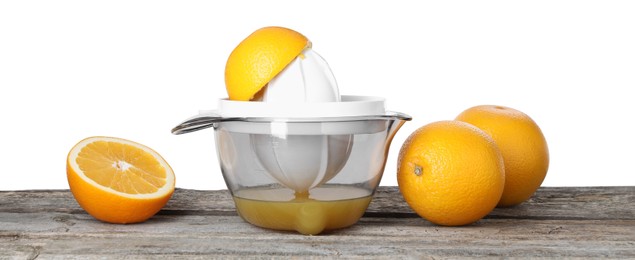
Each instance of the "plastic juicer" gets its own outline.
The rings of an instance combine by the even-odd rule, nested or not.
[[[248,222],[261,227],[279,230],[294,230],[304,234],[317,234],[327,230],[343,228],[355,224],[366,210],[382,176],[390,144],[396,132],[410,117],[404,114],[386,111],[384,98],[364,96],[340,96],[335,80],[326,62],[311,49],[307,49],[268,84],[261,95],[254,101],[219,100],[218,109],[201,113],[183,122],[171,131],[175,134],[187,133],[210,127],[214,128],[217,153],[224,179],[234,199],[239,215]]]

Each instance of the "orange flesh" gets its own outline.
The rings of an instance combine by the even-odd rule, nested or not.
[[[77,163],[86,177],[90,178],[99,184],[117,191],[129,194],[144,194],[153,193],[166,184],[166,169],[155,159],[151,155],[139,148],[126,144],[102,141],[98,141],[87,145],[81,151],[77,157]]]

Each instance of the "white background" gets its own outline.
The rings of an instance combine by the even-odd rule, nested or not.
[[[509,106],[527,113],[541,126],[550,147],[551,164],[543,186],[635,185],[635,127],[633,123],[635,75],[635,1],[629,1],[389,1],[133,1],[0,1],[0,175],[0,190],[41,189],[67,189],[65,162],[69,149],[83,138],[95,135],[117,136],[140,142],[158,151],[171,165],[177,175],[177,187],[197,189],[225,189],[217,161],[212,129],[175,137],[169,129],[200,110],[216,108],[216,100],[227,96],[224,86],[224,66],[229,53],[245,37],[258,28],[271,25],[285,26],[301,32],[313,42],[313,48],[328,61],[336,77],[342,94],[383,96],[388,100],[388,109],[408,113],[415,119],[405,124],[394,139],[381,185],[396,185],[396,155],[404,139],[417,128],[433,121],[452,119],[463,110],[475,105],[490,104]]]

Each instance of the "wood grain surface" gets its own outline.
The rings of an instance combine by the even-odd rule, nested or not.
[[[591,258],[635,258],[635,187],[541,187],[530,200],[516,207],[496,209],[485,218],[472,225],[461,227],[443,227],[435,225],[417,216],[405,203],[396,187],[380,187],[366,213],[357,224],[349,228],[329,232],[316,236],[306,236],[292,232],[282,232],[258,228],[243,221],[237,214],[228,191],[202,191],[178,189],[166,207],[150,220],[140,224],[120,225],[103,223],[94,219],[80,208],[68,190],[0,191],[0,259],[90,259],[94,258],[161,259],[258,258],[296,257],[301,258],[430,258],[506,257]]]

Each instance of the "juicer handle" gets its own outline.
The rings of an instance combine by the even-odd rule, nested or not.
[[[171,130],[171,133],[177,135],[188,133],[212,127],[221,122],[228,121],[232,121],[237,118],[224,118],[217,114],[216,111],[201,111],[199,114],[188,119],[178,125]]]

